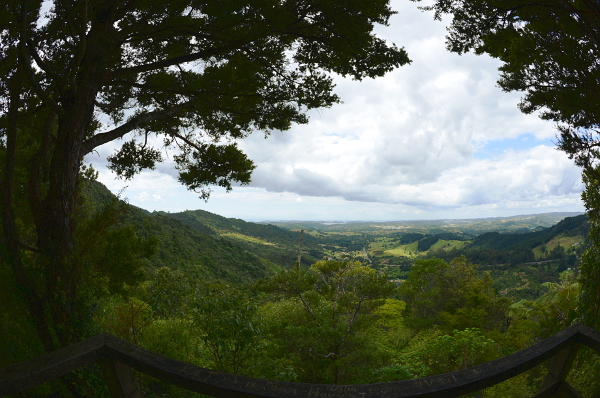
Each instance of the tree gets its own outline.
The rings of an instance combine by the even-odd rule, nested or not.
[[[454,16],[447,38],[448,49],[455,52],[462,53],[472,50],[479,54],[486,53],[503,61],[499,85],[506,91],[524,91],[525,95],[519,105],[520,109],[527,114],[541,109],[540,117],[555,121],[559,130],[558,147],[574,159],[576,164],[583,168],[583,178],[586,186],[583,199],[590,218],[590,244],[581,262],[583,320],[589,325],[595,327],[599,326],[600,279],[597,259],[600,246],[598,231],[600,209],[596,194],[600,188],[598,164],[600,152],[600,61],[600,6],[596,0],[542,1],[512,0],[436,0],[434,4],[424,9],[435,10],[435,17],[439,19],[446,13]]]
[[[445,14],[451,14],[453,18],[447,38],[447,49],[460,54],[472,50],[477,54],[486,53],[502,61],[501,74],[498,84],[504,91],[521,91],[525,93],[518,107],[526,114],[541,110],[540,117],[557,122],[560,132],[559,147],[573,157],[579,165],[587,165],[599,157],[596,149],[600,144],[600,98],[597,93],[600,89],[600,7],[595,0],[544,1],[514,0],[436,0],[434,4],[423,9],[435,10],[435,18],[440,19]]]
[[[600,259],[600,193],[598,187],[600,187],[600,174],[596,165],[594,170],[584,170],[583,176],[583,180],[585,184],[585,189],[582,196],[589,218],[590,227],[588,237],[588,245],[582,255],[580,263],[580,278],[581,284],[580,307],[580,313],[583,323],[591,327],[600,328],[600,266],[598,266]]]
[[[245,369],[251,356],[256,353],[256,347],[262,325],[262,319],[257,314],[257,304],[240,293],[235,291],[228,287],[212,285],[209,289],[199,292],[193,301],[191,315],[193,326],[199,332],[200,337],[213,359],[214,369],[228,373],[239,374]]]
[[[456,371],[481,364],[495,359],[494,341],[485,337],[479,329],[475,328],[467,328],[463,330],[454,330],[452,334],[440,335],[419,344],[419,346],[414,350],[400,359],[402,363],[410,369],[415,369],[412,373],[422,377]]]
[[[2,233],[0,249],[3,265],[11,269],[23,294],[45,350],[51,350],[82,338],[72,330],[73,308],[80,285],[77,278],[87,267],[74,261],[77,242],[77,201],[83,157],[102,144],[124,138],[121,149],[109,157],[110,168],[126,180],[163,159],[155,144],[175,150],[175,160],[180,182],[207,199],[212,184],[231,189],[232,183],[248,183],[254,165],[233,142],[255,131],[286,130],[294,123],[306,123],[308,109],[326,107],[338,101],[333,89],[331,72],[359,79],[379,76],[409,61],[404,50],[386,44],[371,32],[375,24],[386,24],[392,14],[387,1],[342,1],[213,1],[85,0],[75,1],[9,0],[0,5],[0,136]],[[41,286],[31,281],[32,270],[43,275]]]
[[[271,348],[276,358],[284,358],[295,370],[297,381],[318,383],[351,384],[364,375],[365,366],[372,366],[383,359],[383,352],[377,348],[370,330],[378,318],[376,312],[394,292],[396,286],[389,282],[386,276],[369,267],[350,261],[327,260],[314,263],[311,268],[280,272],[260,288],[276,294],[277,301],[266,304],[264,309],[268,332],[274,344]]]
[[[449,263],[436,258],[416,261],[406,280],[399,288],[400,297],[407,303],[405,321],[408,326],[419,329],[423,329],[436,325],[447,331],[455,329],[476,328],[490,330],[497,329],[504,323],[506,310],[508,306],[507,299],[499,298],[492,286],[492,279],[487,273],[482,276],[478,275],[477,268],[464,257],[459,257]]]

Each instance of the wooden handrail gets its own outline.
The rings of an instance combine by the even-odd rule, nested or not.
[[[105,333],[45,355],[0,369],[0,398],[21,392],[59,377],[82,367],[96,362],[100,364],[112,397],[141,397],[133,381],[131,368],[185,389],[214,397],[311,398],[396,398],[455,397],[486,388],[520,374],[553,357],[549,372],[540,391],[534,397],[548,397],[559,396],[576,397],[580,396],[565,380],[578,347],[583,344],[600,353],[600,332],[580,324],[574,324],[549,338],[508,356],[470,368],[458,371],[419,379],[362,385],[332,385],[271,381],[224,373],[199,367],[159,355]]]

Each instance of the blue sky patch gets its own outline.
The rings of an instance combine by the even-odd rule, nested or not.
[[[508,150],[512,150],[516,152],[529,149],[541,145],[555,147],[556,138],[538,139],[532,133],[525,133],[516,138],[505,138],[505,139],[489,141],[485,143],[473,143],[476,149],[473,155],[474,159],[485,159],[498,157]]]

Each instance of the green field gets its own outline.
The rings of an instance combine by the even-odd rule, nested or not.
[[[429,251],[423,252],[418,252],[417,248],[418,246],[418,242],[402,245],[398,245],[390,238],[378,238],[376,242],[371,242],[370,247],[370,254],[376,256],[414,257],[418,254],[425,254]],[[447,250],[455,248],[460,249],[469,243],[468,241],[450,240],[440,240],[431,246],[430,250],[435,250],[442,249]]]
[[[417,248],[418,242],[414,242],[409,244],[397,246],[396,248],[384,251],[384,255],[400,256],[407,257],[412,257],[416,255],[417,253]]]
[[[584,237],[579,235],[577,236],[558,236],[548,242],[544,245],[538,246],[532,249],[535,255],[536,259],[543,259],[551,250],[556,248],[559,245],[565,248],[565,252],[568,254],[574,253],[584,242]],[[545,253],[543,248],[545,245]]]
[[[465,247],[468,243],[471,243],[468,241],[450,240],[443,240],[441,239],[433,245],[430,249],[431,250],[443,249],[447,250],[455,248],[457,249],[461,249]]]
[[[273,243],[266,241],[250,236],[244,235],[240,233],[230,232],[226,232],[228,233],[220,233],[219,236],[224,237],[230,238],[243,241],[255,243],[265,245],[272,246],[276,246]]]

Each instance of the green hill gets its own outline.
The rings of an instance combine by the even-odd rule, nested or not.
[[[126,205],[126,214],[122,217],[121,224],[133,226],[138,235],[146,237],[153,236],[158,242],[156,255],[149,262],[149,267],[156,268],[166,266],[183,272],[193,278],[224,283],[247,283],[266,276],[281,268],[281,266],[261,255],[261,250],[251,250],[257,246],[237,243],[232,239],[221,236],[218,231],[207,225],[202,224],[199,220],[192,226],[179,220],[177,216],[161,212],[150,213],[143,209],[130,205]],[[103,184],[93,181],[86,184],[84,191],[91,205],[97,208],[116,198]],[[205,212],[207,219],[218,219],[218,216]],[[292,259],[287,265],[291,267],[294,263]],[[189,218],[181,217],[190,222]]]
[[[305,223],[301,226],[320,227],[303,233],[302,264],[307,266],[323,258],[326,250],[332,256],[344,252],[358,257],[368,248],[368,260],[395,278],[405,278],[415,258],[436,256],[448,260],[462,255],[492,272],[504,288],[516,283],[504,277],[519,272],[527,276],[531,287],[539,290],[540,282],[557,279],[559,271],[575,265],[587,233],[587,215],[567,217],[547,228],[543,227],[558,214],[548,214],[472,221],[450,220],[417,223],[422,232],[415,231],[416,224],[401,226],[384,223],[387,228],[367,223]],[[123,223],[133,225],[139,235],[158,239],[158,252],[149,262],[149,266],[156,268],[167,266],[181,271],[193,278],[224,283],[247,283],[266,276],[280,269],[293,267],[297,259],[300,231],[281,228],[275,225],[251,223],[239,219],[223,217],[203,210],[187,211],[179,213],[151,212],[129,205]],[[86,192],[93,206],[99,206],[115,197],[104,185],[94,182],[87,185]],[[537,292],[522,291],[518,293],[532,295]],[[533,279],[533,271],[541,274]]]
[[[538,246],[549,242],[556,237],[562,235],[570,236],[583,235],[587,235],[587,221],[588,217],[585,213],[574,217],[567,217],[552,227],[533,232],[523,233],[506,233],[490,232],[480,235],[471,243],[470,248],[475,248],[497,250],[505,251],[526,248],[532,249]]]
[[[300,232],[287,230],[273,225],[252,223],[233,218],[227,218],[202,210],[197,210],[178,213],[160,213],[167,217],[181,222],[199,231],[224,238],[284,268],[293,266],[297,258],[298,248],[300,240]],[[303,265],[309,265],[323,258],[324,254],[318,239],[308,234],[303,234],[302,261]]]

